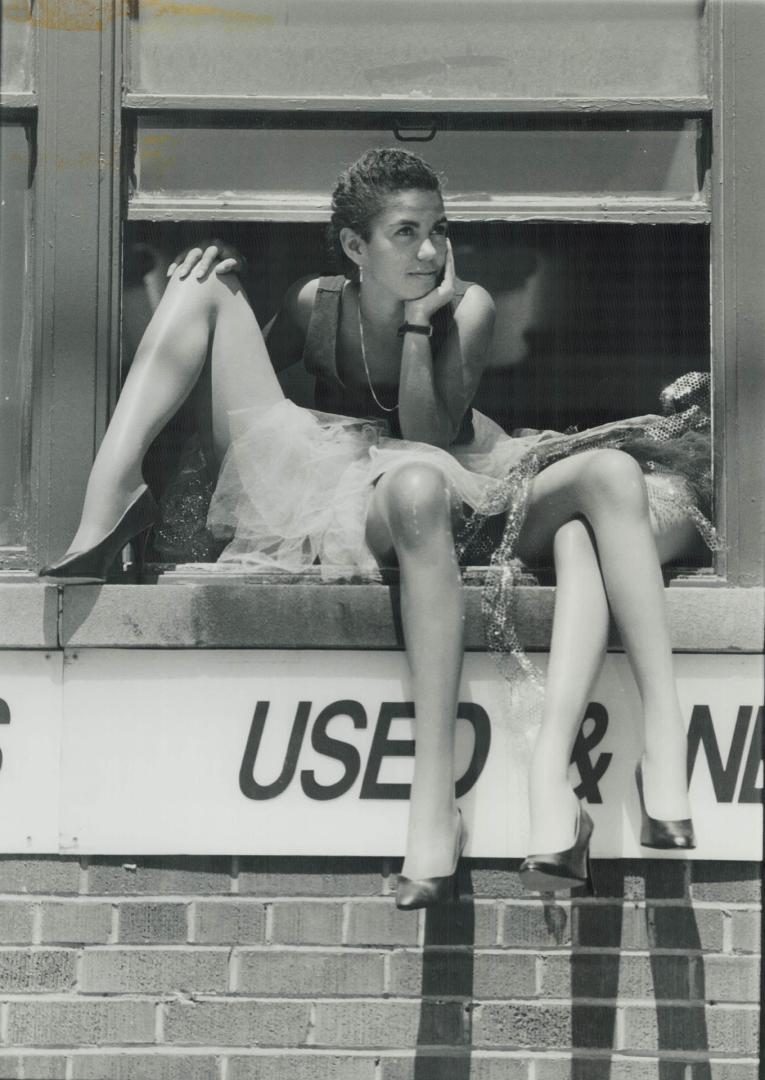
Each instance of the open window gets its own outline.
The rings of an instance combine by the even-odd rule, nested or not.
[[[706,117],[681,114],[588,116],[455,113],[269,113],[139,112],[130,125],[130,189],[124,238],[123,359],[128,364],[173,256],[188,244],[214,235],[232,242],[248,259],[243,283],[261,325],[274,314],[288,285],[305,274],[336,273],[324,236],[331,190],[338,172],[372,145],[413,147],[443,176],[458,275],[488,287],[497,305],[498,318],[489,363],[474,404],[509,431],[520,428],[581,429],[621,417],[658,412],[660,390],[685,372],[710,370],[709,225],[709,137]],[[205,446],[203,384],[156,447],[149,470],[159,493],[167,488],[195,441]],[[299,367],[287,371],[283,389],[301,404],[313,404]],[[158,545],[154,557],[184,562],[183,547]],[[200,560],[197,528],[188,560]]]

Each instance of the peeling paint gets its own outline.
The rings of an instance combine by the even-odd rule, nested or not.
[[[4,20],[11,23],[28,23],[37,28],[61,31],[99,31],[116,16],[121,17],[123,6],[128,7],[130,0],[124,0],[124,5],[116,4],[116,10],[102,6],[101,0],[36,0],[34,8],[30,10],[30,5],[19,0],[4,4],[2,15]],[[204,19],[213,18],[222,22],[221,29],[227,29],[226,24],[266,27],[273,25],[277,19],[271,14],[233,10],[213,4],[170,2],[163,0],[140,0],[141,15],[153,20]],[[174,21],[163,28],[176,29],[178,22]],[[158,28],[155,22],[149,29]]]

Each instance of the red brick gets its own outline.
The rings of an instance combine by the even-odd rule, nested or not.
[[[505,904],[502,913],[502,944],[513,947],[528,946],[552,948],[569,944],[571,939],[571,930],[570,907],[557,903],[544,903]]]
[[[391,960],[391,993],[398,996],[462,996],[480,1001],[493,998],[534,997],[536,992],[536,957],[530,953],[488,952],[474,952],[470,950],[394,951]]]
[[[168,1052],[155,1048],[140,1053],[82,1054],[73,1056],[72,1080],[216,1080],[218,1073],[218,1063],[215,1056],[204,1054],[188,1054],[181,1052]]]
[[[702,1007],[691,1004],[687,1005],[664,1006],[660,1009],[632,1006],[625,1008],[625,1047],[630,1050],[659,1050],[659,1017],[661,1021],[661,1050],[709,1050],[719,1053],[735,1053],[752,1056],[757,1052],[758,1032],[758,1009],[723,1006]]]
[[[13,1051],[9,1052],[0,1050],[0,1079],[5,1080],[61,1080],[65,1076],[67,1057],[64,1053],[54,1055],[42,1053],[17,1054]]]
[[[60,856],[39,856],[26,858],[4,855],[0,857],[0,893],[75,894],[79,892],[80,872],[80,862],[75,858]]]
[[[232,860],[227,857],[171,856],[135,858],[129,856],[117,858],[93,858],[88,860],[87,891],[89,895],[162,895],[166,894],[195,895],[231,893]]]
[[[7,993],[57,992],[69,989],[74,985],[76,969],[76,952],[72,950],[16,948],[0,950],[0,992]]]
[[[469,1051],[464,1054],[438,1054],[416,1053],[406,1057],[383,1057],[381,1080],[469,1080],[528,1080],[528,1055],[519,1056],[501,1055],[486,1057]]]
[[[295,1047],[305,1045],[309,1034],[311,1005],[307,1002],[227,999],[222,1001],[171,1002],[164,1006],[164,1043],[173,1044],[208,1046],[288,1046]]]
[[[756,1063],[735,1062],[730,1060],[700,1059],[633,1057],[610,1056],[590,1059],[578,1056],[573,1071],[571,1057],[535,1058],[535,1080],[620,1080],[758,1080],[758,1068]]]
[[[671,1069],[671,1063],[662,1062],[663,1070],[659,1071],[658,1059],[622,1059],[611,1056],[590,1059],[577,1055],[573,1063],[569,1056],[537,1059],[535,1063],[535,1080],[685,1080],[684,1075],[675,1078],[667,1068]]]
[[[378,952],[354,950],[331,952],[292,949],[280,950],[274,947],[256,950],[237,949],[235,963],[236,978],[235,989],[239,993],[286,997],[359,995],[370,996],[382,994],[384,989],[384,955]]]
[[[428,946],[447,946],[492,947],[497,945],[499,905],[493,901],[484,900],[475,902],[470,901],[438,906],[427,910],[424,914],[424,944]]]
[[[33,920],[35,905],[27,901],[0,901],[0,943],[7,944],[13,943],[26,944],[30,943],[32,939]]]
[[[157,994],[174,992],[199,993],[225,992],[228,987],[228,950],[191,947],[186,949],[138,948],[134,947],[124,948],[108,947],[84,950],[80,978],[80,989],[85,993]]]
[[[81,899],[59,902],[50,902],[46,901],[41,904],[41,939],[43,943],[74,944],[91,944],[106,943],[111,936],[112,908],[110,904],[86,901]]]
[[[529,892],[521,885],[517,874],[517,870],[521,860],[513,860],[512,868],[508,869],[506,860],[499,860],[495,863],[483,863],[476,860],[471,860],[470,871],[470,880],[475,898],[491,898],[503,900],[510,899],[529,899]]]
[[[694,909],[690,905],[674,906],[653,906],[649,904],[647,911],[648,932],[650,947],[655,948],[684,949],[708,952],[715,952],[721,950],[723,945],[723,916],[721,911],[712,909]]]
[[[576,907],[573,914],[574,928],[573,940],[579,946],[646,950],[648,946],[648,933],[645,908],[629,904],[584,904]]]
[[[571,1057],[535,1057],[535,1080],[615,1080],[757,1080],[759,1073],[756,1063],[735,1062],[725,1059],[718,1061],[705,1055],[701,1058],[665,1057],[623,1057],[615,1055],[588,1058],[577,1055],[573,1069]]]
[[[276,1055],[265,1052],[228,1057],[227,1080],[376,1080],[375,1057],[358,1055],[339,1055],[317,1051],[309,1051],[302,1054],[288,1053]]]
[[[480,1004],[473,1014],[472,1045],[477,1048],[485,1047],[492,1048],[500,1046],[516,1050],[535,1047],[546,1049],[571,1046],[571,1010],[569,1005],[497,1003]]]
[[[273,917],[272,940],[279,943],[298,944],[340,944],[342,939],[343,907],[341,903],[298,900],[273,903]]]
[[[185,943],[188,939],[188,904],[163,902],[126,902],[118,906],[118,940],[122,943]]]
[[[357,897],[382,895],[385,879],[382,860],[374,859],[323,857],[261,857],[240,859],[238,878],[238,893],[267,897],[304,896],[309,897]]]
[[[204,944],[259,944],[265,940],[266,914],[265,906],[255,901],[232,899],[221,900],[196,901],[193,912],[194,941]]]
[[[548,955],[543,958],[541,994],[546,997],[579,999],[584,998],[625,999],[630,998],[687,999],[698,995],[694,983],[695,959],[684,955],[656,955],[652,957],[613,953],[574,953]]]
[[[8,1003],[8,1018],[7,1041],[9,1045],[28,1046],[69,1046],[76,1047],[152,1043],[154,1039],[154,1023],[155,1007],[151,1002],[131,1001],[41,1001],[34,1002],[22,1001]]]
[[[676,900],[686,903],[690,898],[690,862],[686,860],[654,859],[642,860],[646,900]]]
[[[378,901],[355,901],[350,904],[347,933],[347,943],[353,945],[416,944],[418,936],[418,912],[398,911],[392,898]]]
[[[760,963],[759,958],[744,956],[727,957],[711,956],[704,958],[703,968],[704,991],[706,1000],[712,1003],[722,1002],[726,1003],[733,1002],[746,1003],[760,1001]]]
[[[411,1048],[428,1045],[461,1046],[465,1041],[465,1010],[461,1002],[429,1002],[404,1002],[398,1001],[342,1002],[319,1001],[316,1006],[316,1022],[312,1040],[316,1045],[329,1047],[386,1048]]]
[[[703,1071],[703,1063],[695,1063],[692,1067],[692,1071],[689,1080],[763,1080],[759,1062],[754,1061],[746,1062],[739,1062],[728,1060],[717,1061],[713,1059],[708,1074]]]
[[[734,952],[740,952],[759,953],[761,936],[761,916],[759,912],[745,911],[734,911],[731,916],[732,924],[732,947]]]
[[[695,862],[691,864],[692,883],[691,892],[694,900],[699,901],[730,903],[759,902],[761,897],[761,864],[752,862],[718,862]]]

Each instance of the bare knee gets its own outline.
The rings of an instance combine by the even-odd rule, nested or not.
[[[645,480],[637,462],[626,453],[615,449],[605,449],[592,452],[583,467],[582,478],[584,507],[589,516],[596,516],[604,513],[643,517],[648,517],[649,509]]]
[[[452,536],[452,498],[448,483],[442,471],[435,465],[414,462],[399,467],[385,478],[386,486],[384,496],[386,520],[395,546],[407,550],[425,549],[437,536]]]
[[[181,309],[199,315],[204,315],[210,323],[214,323],[215,318],[223,305],[233,296],[243,291],[236,273],[221,275],[210,273],[201,280],[191,274],[182,279],[177,271],[168,283],[162,301],[176,309]]]
[[[590,532],[585,522],[580,519],[572,519],[558,528],[555,534],[553,542],[553,553],[556,566],[563,562],[577,562],[592,554],[593,548],[593,543]]]

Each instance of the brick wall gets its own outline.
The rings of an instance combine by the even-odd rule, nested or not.
[[[14,858],[0,857],[0,1078],[91,1080],[583,1080],[754,1080],[758,1076],[760,864],[604,861],[596,863],[598,897],[545,902],[520,890],[510,863],[472,860],[464,869],[460,906],[426,913],[398,913],[393,906],[394,867],[378,860],[181,858],[121,859]]]

